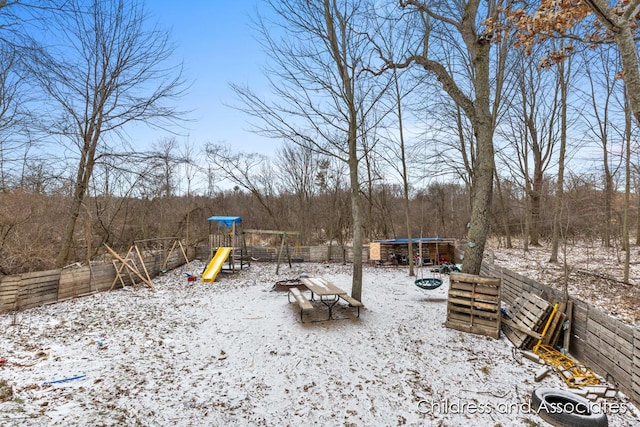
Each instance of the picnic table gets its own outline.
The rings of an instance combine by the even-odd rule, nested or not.
[[[348,303],[351,307],[357,307],[357,318],[360,313],[361,302],[353,298],[345,291],[324,278],[316,277],[300,277],[300,282],[311,292],[311,301],[315,301],[317,296],[319,301],[327,307],[329,314],[328,319],[332,319],[334,306],[342,299]],[[290,295],[293,295],[300,306],[301,310],[301,319],[303,311],[313,308],[310,303],[302,293],[297,290],[290,289]]]

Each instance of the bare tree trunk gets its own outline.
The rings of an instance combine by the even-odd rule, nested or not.
[[[506,248],[512,248],[512,244],[509,223],[509,213],[507,209],[503,194],[499,177],[496,170],[494,171],[495,175],[495,181],[501,208],[502,212],[502,222],[505,235],[506,243]]]
[[[530,196],[526,196],[524,200],[525,207],[524,212],[524,219],[523,242],[523,250],[526,254],[529,250],[529,244],[530,240],[529,240],[531,225],[531,200]],[[529,187],[530,182],[531,181],[527,180],[527,187],[524,194],[530,194]]]
[[[484,250],[490,227],[490,210],[493,192],[494,157],[493,136],[493,127],[489,116],[485,115],[484,120],[480,120],[475,131],[477,136],[478,152],[472,191],[473,195],[470,224],[467,236],[468,241],[463,264],[463,272],[471,274],[479,274],[482,262]]]
[[[85,141],[78,166],[74,187],[74,193],[70,208],[69,215],[65,228],[60,248],[56,260],[56,265],[62,268],[69,258],[71,248],[74,238],[76,223],[82,209],[95,163],[95,157],[99,135],[93,126],[89,126],[89,131],[90,136],[85,136],[84,141]]]
[[[357,134],[356,116],[354,107],[352,119],[350,123],[349,140],[349,161],[350,191],[352,208],[353,224],[353,268],[352,287],[351,294],[353,298],[362,301],[362,262],[363,244],[362,203],[360,193],[360,187],[358,175]]]
[[[637,204],[636,209],[637,214],[636,215],[636,245],[640,245],[640,185],[638,185],[638,181],[636,181],[636,192],[637,196],[636,203]]]
[[[629,103],[636,120],[637,125],[640,121],[640,64],[637,47],[634,35],[634,31],[631,27],[631,22],[635,22],[638,13],[637,7],[632,16],[629,17],[629,21],[623,21],[615,16],[618,26],[617,31],[614,32],[615,39],[619,49],[624,72],[624,78],[629,98]],[[606,8],[608,7],[608,3],[603,0],[597,0],[593,3],[598,3]]]
[[[410,210],[409,188],[407,167],[404,136],[403,127],[403,121],[400,89],[398,79],[397,70],[393,68],[393,73],[396,95],[399,134],[400,142],[403,188],[405,215],[408,243],[409,276],[414,276],[414,264],[413,247],[411,227]]]
[[[632,118],[631,111],[626,94],[628,91],[628,87],[625,91],[625,97],[627,101],[625,104],[625,131],[624,133],[626,145],[625,150],[625,190],[624,203],[623,226],[623,248],[625,251],[625,255],[623,281],[628,284],[629,280],[631,251],[630,245],[629,226],[631,189],[631,150],[632,128]]]
[[[541,196],[543,184],[543,173],[540,167],[540,163],[536,160],[534,167],[534,175],[532,185],[532,191],[530,197],[531,219],[529,241],[531,246],[540,246],[540,232],[541,210]]]
[[[563,202],[564,202],[564,178],[565,160],[567,140],[567,101],[568,93],[567,89],[570,70],[567,70],[567,74],[565,77],[565,62],[561,62],[558,67],[560,90],[560,121],[560,145],[558,163],[558,175],[556,185],[556,190],[553,223],[552,248],[549,262],[558,263],[558,255]]]
[[[613,195],[614,191],[613,184],[613,177],[609,165],[608,142],[603,140],[603,158],[604,180],[604,223],[602,233],[603,245],[608,248],[612,246],[611,239],[611,233],[613,214]]]

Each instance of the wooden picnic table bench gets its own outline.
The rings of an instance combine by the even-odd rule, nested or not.
[[[291,296],[293,296],[295,300],[298,304],[300,308],[300,314],[301,322],[303,322],[303,313],[306,311],[313,310],[313,306],[309,300],[303,295],[299,288],[293,287],[289,289],[288,298],[289,304],[291,301]]]
[[[357,307],[357,316],[359,319],[360,311],[360,307],[364,306],[363,305],[362,302],[361,302],[347,294],[343,295],[339,297],[344,300],[352,307]]]
[[[333,309],[340,299],[344,300],[349,306],[357,308],[357,318],[360,314],[360,308],[364,305],[359,301],[347,294],[347,292],[338,287],[324,278],[314,277],[301,277],[300,280],[302,283],[311,294],[310,301],[298,288],[291,288],[289,291],[289,302],[291,302],[291,295],[296,300],[301,310],[301,321],[303,321],[303,313],[313,308],[311,301],[315,301],[317,296],[319,301],[327,307],[329,312],[328,320],[333,318]]]

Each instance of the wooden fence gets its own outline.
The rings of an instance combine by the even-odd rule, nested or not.
[[[569,296],[573,304],[572,331],[569,350],[572,356],[615,384],[636,404],[640,404],[640,329],[634,327],[610,316],[593,306],[583,301]],[[539,295],[544,294],[549,298],[562,301],[562,296],[560,292],[504,268],[484,262],[480,273],[485,276],[494,277],[502,279],[502,297],[504,302],[513,306],[517,297],[525,292],[529,292]]]
[[[116,278],[116,271],[112,263],[93,264],[89,266],[71,267],[67,268],[0,277],[0,313],[22,310],[56,302],[109,290]],[[290,248],[290,254],[294,257],[309,262],[338,262],[349,261],[353,258],[351,247],[344,250],[339,247],[316,246],[312,247]],[[157,276],[162,267],[164,259],[164,253],[144,256],[145,265],[151,277]],[[274,251],[267,248],[249,248],[249,255],[265,261],[277,261],[279,247]],[[210,248],[202,246],[188,251],[190,259],[197,258],[207,262],[210,254]],[[184,257],[180,251],[174,251],[167,261],[167,268],[172,269],[184,264]],[[126,285],[131,285],[131,279],[124,269],[121,276]],[[363,260],[368,258],[368,247],[364,247],[363,252]],[[286,258],[282,258],[281,262],[286,262]],[[119,282],[116,287],[120,286]]]
[[[116,278],[116,271],[112,263],[101,263],[88,266],[75,267],[0,277],[0,313],[25,309],[104,291],[109,290]],[[164,261],[164,254],[144,256],[145,266],[152,278],[158,275]],[[185,263],[184,257],[180,251],[175,251],[167,261],[167,268],[172,269]],[[125,269],[121,275],[126,285],[130,285],[131,281]],[[116,287],[120,286],[119,282]]]
[[[289,253],[293,260],[301,260],[305,262],[312,262],[316,263],[329,262],[339,263],[344,262],[352,262],[353,258],[353,249],[350,247],[344,248],[335,246],[311,246],[289,247]],[[256,260],[270,262],[277,262],[280,247],[266,247],[250,246],[247,248],[248,256]],[[210,250],[208,246],[199,246],[195,252],[195,257],[204,261],[208,261],[211,255]],[[369,246],[363,246],[363,261],[366,262],[369,258]],[[286,253],[281,257],[281,262],[287,262]]]

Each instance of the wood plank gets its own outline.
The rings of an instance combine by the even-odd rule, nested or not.
[[[500,295],[491,296],[465,291],[456,290],[451,288],[449,291],[449,295],[462,299],[465,299],[471,301],[479,301],[491,304],[496,306],[500,305]]]
[[[512,312],[511,322],[519,326],[525,331],[516,329],[505,334],[517,348],[526,348],[531,341],[531,337],[526,331],[530,331],[535,333],[539,333],[543,323],[548,317],[549,307],[549,303],[536,295],[531,293],[524,293],[518,302],[519,306],[513,314]]]
[[[36,288],[21,287],[20,291],[19,298],[23,298],[27,296],[40,295],[52,293],[57,293],[57,284],[49,284],[46,286],[40,286]]]
[[[459,298],[449,298],[449,302],[452,304],[457,304],[464,307],[474,307],[479,309],[492,310],[496,310],[496,304],[490,303],[485,303],[481,301],[474,300],[470,300]]]
[[[46,303],[57,302],[57,291],[52,293],[47,294],[31,295],[25,298],[21,298],[18,303],[19,310],[22,310],[36,307],[42,305]]]
[[[464,315],[468,315],[482,317],[489,319],[493,319],[496,323],[501,318],[501,314],[492,311],[480,310],[472,308],[460,307],[451,307],[448,311],[448,313],[459,313]]]
[[[496,278],[485,277],[473,275],[462,273],[453,273],[449,275],[452,283],[457,281],[460,282],[475,283],[488,285],[499,286],[500,284],[500,279]]]
[[[502,330],[507,338],[511,341],[515,348],[521,349],[527,336],[525,333],[512,329],[508,327],[503,328]]]
[[[58,289],[58,298],[63,299],[91,292],[91,282],[90,271],[87,267],[86,269],[73,271],[64,271],[62,272]]]
[[[449,313],[447,320],[450,321],[456,321],[461,323],[470,324],[478,324],[493,328],[497,327],[496,326],[496,322],[494,319],[490,319],[483,317],[466,315],[458,313]]]
[[[14,275],[12,276],[5,276],[0,279],[0,288],[2,291],[0,294],[0,312],[6,312],[14,310],[17,308],[17,302],[19,294],[20,275]]]
[[[47,283],[33,284],[29,286],[21,286],[20,291],[21,294],[26,294],[47,293],[53,290],[57,290],[58,286],[57,282],[52,282]]]
[[[497,278],[482,277],[460,273],[454,273],[450,276],[451,280],[448,295],[446,326],[454,329],[498,338],[500,333],[501,280]]]
[[[471,333],[483,335],[491,337],[498,339],[500,331],[496,331],[495,328],[489,327],[484,327],[480,325],[472,325],[464,324],[453,321],[446,321],[445,326],[449,328]]]
[[[640,404],[640,328],[636,328],[634,331],[634,345],[633,343],[634,350],[633,365],[632,369],[631,386],[630,388],[634,391],[631,397],[636,403],[636,404]]]
[[[537,331],[542,325],[547,316],[548,310],[536,317],[533,313],[525,311],[519,311],[515,313],[512,317],[512,319],[515,323],[519,323],[520,325],[532,330]]]
[[[557,312],[555,316],[551,326],[544,338],[542,343],[555,347],[561,332],[562,332],[566,316],[564,312]]]
[[[566,317],[567,327],[564,332],[563,342],[562,347],[568,352],[570,347],[570,342],[571,336],[573,332],[573,301],[569,300],[567,303],[567,307],[565,311]]]
[[[290,287],[289,292],[294,298],[301,309],[301,310],[305,311],[312,310],[313,306],[309,300],[302,294],[298,288],[291,288]]]
[[[543,337],[542,335],[536,332],[522,326],[507,319],[502,319],[502,324],[507,326],[513,329],[515,329],[526,334],[527,335],[537,339],[542,339]]]
[[[625,341],[629,342],[633,342],[633,328],[630,326],[622,322],[607,315],[599,310],[591,310],[589,314],[589,323],[595,322],[602,328],[608,330]]]
[[[363,306],[362,302],[359,301],[347,294],[343,295],[340,295],[340,299],[341,298],[346,301],[349,305],[356,307],[361,307]]]
[[[488,318],[495,319],[501,319],[501,314],[495,311],[490,311],[480,310],[462,306],[448,306],[448,312],[455,313],[471,314]]]
[[[606,355],[601,354],[595,349],[587,347],[584,354],[582,361],[585,365],[589,366],[593,371],[604,377],[608,377],[608,380],[618,384],[622,388],[630,389],[631,384],[628,380],[631,374],[628,366],[617,365],[617,364],[606,357]]]
[[[477,284],[462,282],[450,282],[450,289],[455,289],[468,291],[482,294],[491,295],[498,295],[500,287],[498,286],[492,286],[481,284]]]
[[[560,322],[564,315],[564,310],[567,305],[563,303],[559,303],[557,310],[551,319],[546,321],[545,324],[548,323],[548,327],[543,339],[543,343],[549,345],[558,327],[562,327]],[[555,344],[551,344],[552,348]]]
[[[30,273],[21,274],[21,286],[29,286],[36,285],[43,283],[58,283],[60,276],[61,270],[49,270],[49,271]]]

